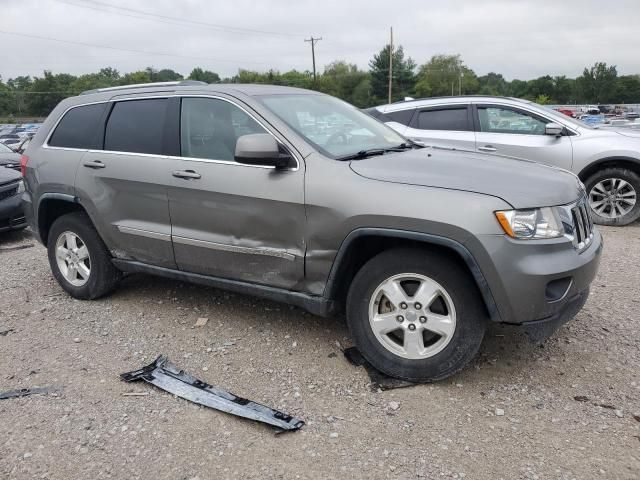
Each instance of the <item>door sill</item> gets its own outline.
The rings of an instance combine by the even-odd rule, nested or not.
[[[143,273],[212,287],[233,292],[262,298],[299,307],[312,314],[324,317],[330,317],[336,313],[335,302],[324,297],[307,294],[264,285],[182,271],[151,265],[136,261],[113,258],[112,263],[120,270],[127,273]]]

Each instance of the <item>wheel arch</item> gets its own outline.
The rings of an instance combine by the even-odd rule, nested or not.
[[[614,156],[610,157],[606,157],[593,162],[582,169],[578,174],[578,176],[583,183],[594,174],[600,170],[608,168],[620,168],[620,167],[631,170],[640,175],[640,158],[621,156]]]
[[[393,248],[411,246],[440,252],[462,265],[472,277],[477,287],[488,314],[492,321],[501,322],[501,317],[488,283],[477,261],[468,249],[461,243],[450,238],[419,232],[379,228],[360,228],[351,232],[342,243],[332,265],[324,292],[325,297],[342,305],[352,280],[357,272],[367,261],[383,251]]]
[[[46,246],[48,239],[49,231],[54,221],[61,216],[73,212],[80,212],[87,213],[80,203],[78,198],[72,195],[57,193],[43,193],[39,199],[37,211],[37,222],[38,234],[42,243]]]

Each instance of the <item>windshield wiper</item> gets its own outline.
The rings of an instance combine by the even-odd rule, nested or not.
[[[407,142],[393,147],[385,148],[375,148],[362,150],[356,153],[340,157],[337,159],[344,161],[351,160],[355,160],[367,158],[372,156],[381,155],[390,152],[399,152],[403,151],[407,149],[419,148],[419,145]]]
[[[378,155],[383,155],[389,149],[374,148],[376,149],[368,149],[362,150],[354,154],[347,155],[339,157],[338,160],[344,161],[362,159]]]

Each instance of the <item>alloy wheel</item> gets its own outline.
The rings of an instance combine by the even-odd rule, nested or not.
[[[589,193],[589,203],[593,212],[602,217],[612,219],[622,217],[632,211],[637,201],[637,192],[631,184],[623,179],[619,178],[608,178],[602,180],[594,185]]]
[[[89,279],[91,272],[91,260],[87,246],[81,238],[76,234],[70,231],[66,231],[58,236],[55,247],[55,253],[57,265],[64,278],[72,285],[77,287],[81,287],[86,284]]]
[[[443,286],[431,278],[418,274],[408,273],[393,276],[382,282],[374,291],[369,304],[369,318],[370,326],[377,340],[388,350],[396,355],[408,359],[424,359],[435,355],[444,349],[452,339],[456,328],[456,314],[453,301]]]

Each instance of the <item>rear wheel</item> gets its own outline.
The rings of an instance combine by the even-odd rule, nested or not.
[[[353,280],[347,299],[347,320],[353,340],[365,358],[377,369],[391,376],[417,382],[425,382],[439,380],[454,374],[466,365],[477,352],[483,338],[486,325],[486,315],[476,287],[469,275],[457,262],[433,253],[410,249],[398,249],[381,253],[365,264]]]
[[[586,184],[593,221],[602,225],[627,225],[640,218],[640,176],[631,170],[620,168],[609,168],[598,172],[587,179]]]
[[[49,232],[47,245],[49,261],[53,275],[64,290],[76,298],[83,299],[94,299],[105,295],[113,290],[122,276],[121,272],[113,266],[109,252],[86,214],[76,212],[64,215],[55,220]]]

